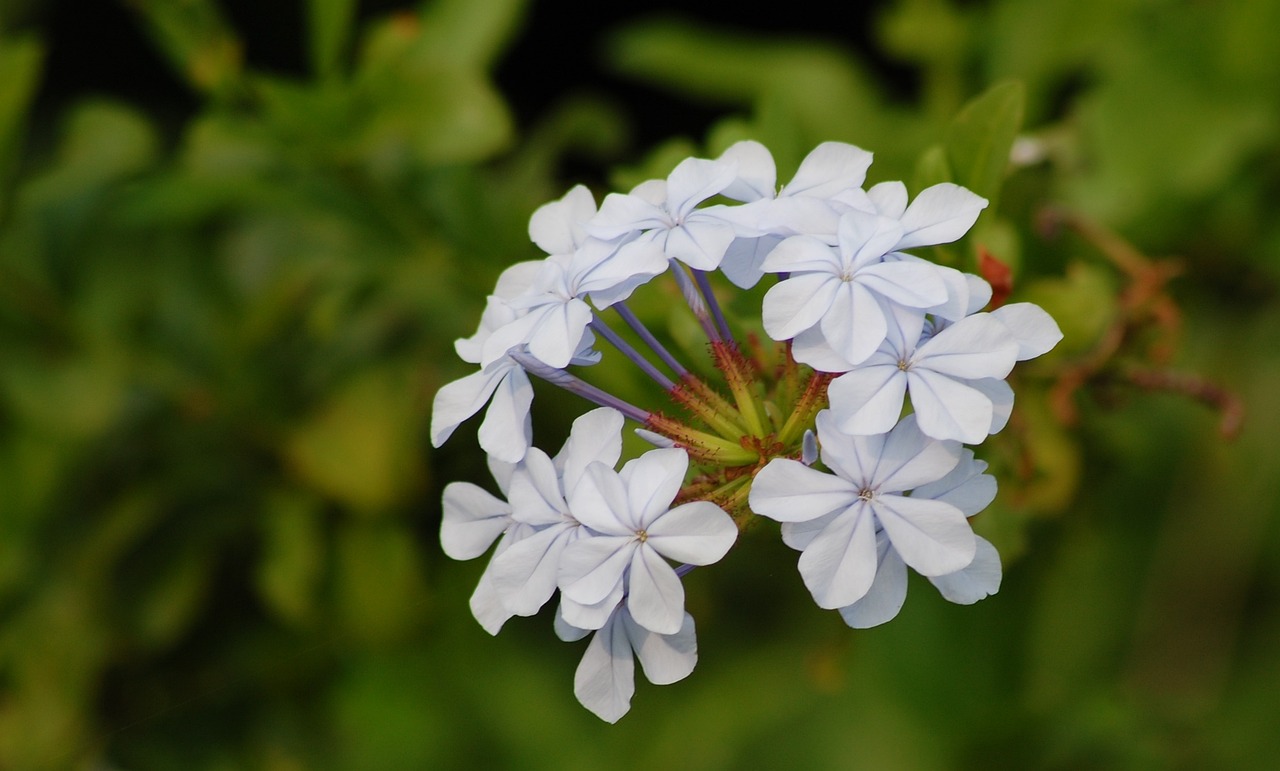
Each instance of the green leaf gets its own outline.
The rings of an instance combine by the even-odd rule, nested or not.
[[[421,563],[421,554],[412,537],[401,524],[351,522],[338,534],[336,543],[335,602],[345,629],[358,639],[373,643],[383,643],[401,639],[422,617],[428,597]]]
[[[287,622],[304,623],[314,617],[318,591],[324,570],[326,546],[320,502],[311,496],[282,492],[267,496],[261,523],[263,530],[263,555],[256,572],[257,589],[269,608]]]
[[[214,94],[225,93],[238,81],[243,69],[242,44],[225,21],[217,4],[211,0],[133,0],[125,5],[139,14],[156,44],[167,57],[178,76],[199,91]]]
[[[994,210],[1014,140],[1022,125],[1025,99],[1025,88],[1020,82],[1008,81],[994,86],[968,103],[949,127],[945,141],[947,155],[955,175],[954,181],[991,201],[990,210]]]
[[[310,37],[310,55],[313,72],[322,77],[334,75],[350,41],[351,28],[355,19],[356,0],[308,0],[309,11],[308,22]]]
[[[30,37],[15,38],[0,38],[0,190],[8,179],[22,140],[27,110],[33,98],[38,84],[44,52],[44,48],[40,42]],[[0,207],[4,199],[0,198]]]
[[[933,145],[922,154],[917,161],[913,179],[913,190],[917,192],[936,184],[953,181],[954,177],[951,166],[948,160],[946,149],[941,145]]]

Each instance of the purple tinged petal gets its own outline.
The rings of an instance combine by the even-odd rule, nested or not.
[[[905,564],[881,533],[878,537],[879,562],[873,582],[866,595],[851,605],[838,609],[847,626],[857,629],[871,628],[887,622],[896,617],[905,601],[907,593],[907,572]]]
[[[695,565],[707,565],[718,561],[724,556],[736,541],[738,530],[731,517],[715,504],[705,501],[695,501],[675,507],[658,518],[647,529],[648,545],[664,557],[677,562]]]
[[[584,638],[594,630],[576,627],[567,621],[564,616],[564,608],[562,604],[557,606],[556,612],[553,621],[553,629],[556,635],[561,641],[568,642],[575,642]]]
[[[771,287],[765,295],[762,305],[762,319],[764,327],[772,339],[780,341],[789,339],[820,322],[831,306],[841,282],[832,275],[819,273],[810,273],[793,276]]]
[[[798,564],[803,580],[820,608],[835,609],[853,604],[867,593],[874,579],[877,563],[874,517],[866,505],[859,503],[834,518],[828,527],[816,536],[802,553]]]
[[[452,482],[445,487],[443,494],[443,515],[441,527],[441,544],[446,555],[457,560],[468,560],[479,556],[489,549],[497,539],[511,524],[511,506],[476,485],[462,482]]]
[[[941,183],[921,191],[907,208],[901,219],[904,235],[895,248],[900,250],[914,247],[949,243],[963,236],[975,222],[979,214],[988,204],[987,200],[960,186],[950,183]]]
[[[849,362],[837,353],[827,341],[819,326],[814,326],[796,335],[792,341],[792,356],[797,362],[805,364],[820,372],[842,373],[853,369],[856,365]]]
[[[630,709],[630,701],[634,693],[634,660],[631,644],[619,615],[615,614],[592,638],[575,673],[574,693],[582,705],[606,722],[615,723]]]
[[[559,369],[566,367],[573,357],[591,320],[591,309],[583,300],[572,298],[564,302],[544,305],[537,314],[540,320],[527,339],[529,353],[547,365]]]
[[[988,430],[991,435],[1003,430],[1011,416],[1014,401],[1014,393],[1012,388],[1005,380],[991,378],[962,381],[967,385],[984,394],[992,402],[993,408],[991,425]]]
[[[737,238],[729,245],[719,267],[721,271],[732,284],[742,289],[751,289],[761,279],[764,273],[761,267],[766,257],[781,241],[780,236],[766,235],[761,237]]]
[[[1002,570],[999,554],[992,544],[979,536],[975,536],[976,548],[974,559],[968,566],[956,572],[928,578],[946,599],[957,604],[972,604],[998,592],[1002,578]]]
[[[800,522],[817,518],[830,512],[846,508],[858,500],[859,489],[847,480],[809,467],[790,459],[774,458],[754,478],[749,496],[749,507],[757,514],[782,522]]]
[[[563,494],[558,474],[551,460],[539,448],[530,448],[524,459],[512,476],[508,497],[511,504],[513,520],[538,527],[556,524],[566,521],[568,510]]]
[[[785,545],[797,551],[803,551],[830,523],[837,516],[843,513],[843,508],[811,520],[800,522],[784,522],[780,528],[780,535]]]
[[[566,623],[572,626],[589,630],[595,630],[600,628],[608,622],[624,599],[624,582],[620,581],[603,600],[596,603],[588,604],[579,603],[566,596],[561,594],[560,610]]]
[[[684,592],[682,583],[672,567],[654,550],[643,544],[633,553],[628,577],[626,607],[637,624],[658,634],[673,634],[679,631],[684,613]]]
[[[514,614],[506,607],[502,597],[496,589],[490,572],[486,570],[481,576],[474,591],[469,600],[469,607],[480,626],[491,635],[497,635],[501,628]]]
[[[975,537],[964,514],[956,507],[941,501],[891,495],[879,495],[872,503],[876,518],[902,559],[915,570],[925,576],[936,576],[954,572],[968,565],[973,559],[975,552]]]
[[[831,409],[820,411],[816,418],[816,424],[821,450],[821,457],[825,465],[842,478],[848,480],[855,493],[860,489],[873,483],[876,466],[880,460],[886,436],[882,435],[860,436],[849,434],[840,430],[837,417]]]
[[[631,646],[640,662],[646,679],[656,685],[668,685],[683,679],[691,673],[697,663],[697,650],[694,621],[690,614],[684,613],[680,629],[674,634],[658,634],[641,627],[624,609],[620,611]]]

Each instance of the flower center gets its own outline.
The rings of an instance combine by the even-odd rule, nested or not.
[[[864,488],[859,491],[859,500],[866,501],[872,500],[875,496],[875,491],[869,488]]]
[[[637,538],[640,543],[645,543],[649,537],[647,531],[643,529],[636,531]]]

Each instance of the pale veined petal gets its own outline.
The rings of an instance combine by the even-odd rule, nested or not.
[[[698,221],[688,223],[671,229],[666,235],[665,246],[665,254],[695,269],[707,271],[716,269],[720,264],[726,251],[736,236],[734,228],[725,222]]]
[[[628,511],[631,519],[627,522],[637,530],[647,529],[658,518],[665,513],[683,484],[685,473],[688,467],[688,455],[684,450],[677,448],[651,450],[625,464],[619,474],[619,478],[626,487]]]
[[[821,273],[808,273],[792,276],[770,288],[763,299],[762,308],[762,319],[764,327],[772,339],[780,341],[789,339],[818,323],[831,306],[841,282],[833,275]]]
[[[592,236],[608,241],[637,231],[669,228],[672,220],[661,206],[634,194],[625,194],[611,193],[605,197],[598,212],[587,225],[586,230]]]
[[[871,503],[876,518],[904,562],[923,575],[934,576],[955,572],[972,562],[975,551],[975,537],[965,515],[954,506],[940,501],[891,495],[879,495]]]
[[[566,520],[568,509],[563,494],[559,476],[552,462],[542,450],[532,446],[512,476],[508,496],[512,509],[513,520],[534,526],[543,526],[561,523]]]
[[[571,513],[579,521],[597,533],[633,537],[640,526],[633,519],[629,506],[626,486],[617,472],[602,462],[593,462],[588,464],[576,485],[568,493],[567,499]]]
[[[904,234],[895,248],[900,249],[949,243],[963,236],[975,222],[979,214],[988,204],[987,200],[960,186],[950,183],[941,183],[922,190],[906,209],[901,218]]]
[[[439,389],[434,397],[430,433],[433,446],[440,447],[461,423],[475,414],[488,402],[497,386],[516,365],[503,362],[450,382]]]
[[[514,463],[519,462],[529,450],[532,434],[530,408],[533,397],[533,389],[525,372],[518,367],[513,367],[495,390],[485,416],[478,431],[478,442],[482,449],[499,460]]]
[[[1005,380],[992,378],[961,381],[984,394],[992,402],[993,408],[991,425],[988,430],[990,434],[998,433],[1006,426],[1011,415],[1014,402],[1014,393],[1012,388]]]
[[[624,608],[621,612],[631,646],[641,664],[645,677],[655,685],[667,685],[683,679],[691,673],[697,663],[697,651],[694,620],[690,614],[684,613],[680,629],[674,634],[663,635],[649,631],[635,622]]]
[[[995,498],[997,491],[997,485],[994,477],[984,473],[988,466],[984,461],[976,460],[972,451],[964,448],[960,461],[952,471],[937,481],[921,485],[912,489],[911,494],[913,498],[941,500],[958,508],[968,517],[972,517],[987,507]]]
[[[776,166],[771,154],[765,146],[753,140],[744,140],[736,143],[728,148],[719,156],[720,160],[736,163],[736,176],[733,182],[721,191],[722,195],[736,201],[747,202],[773,198],[776,192]]]
[[[863,597],[870,588],[876,572],[875,522],[869,508],[861,503],[854,506],[834,518],[828,527],[816,536],[802,553],[798,562],[799,572],[819,607],[826,609],[835,609],[852,604]]]
[[[781,242],[781,237],[767,235],[762,237],[746,238],[735,238],[726,251],[719,267],[721,271],[732,284],[742,289],[748,289],[755,286],[763,276],[762,264],[766,256]]]
[[[788,272],[792,273],[815,272],[838,276],[843,269],[837,252],[831,245],[815,237],[806,235],[798,235],[784,239],[766,257],[761,266],[765,272]]]
[[[612,591],[602,600],[596,603],[586,604],[576,602],[562,593],[559,609],[566,623],[579,629],[595,630],[601,628],[612,617],[624,598],[624,581],[619,581]]]
[[[452,482],[446,486],[443,492],[443,514],[441,526],[441,544],[446,555],[457,560],[468,560],[479,556],[489,549],[511,523],[511,506],[476,485],[462,482]]]
[[[832,511],[844,509],[857,500],[859,492],[855,486],[845,479],[816,470],[790,459],[774,458],[755,476],[749,496],[749,505],[755,513],[782,522],[799,522],[817,518]]]
[[[1019,347],[1017,358],[1020,361],[1037,357],[1051,350],[1063,337],[1062,332],[1052,317],[1040,307],[1031,303],[1013,303],[997,309],[990,314],[1006,325],[1017,341]]]
[[[663,556],[674,561],[696,565],[706,565],[716,562],[724,556],[736,541],[738,530],[731,517],[715,504],[705,501],[695,501],[675,507],[658,518],[647,530],[647,544]]]
[[[583,226],[596,212],[595,201],[589,189],[582,185],[575,185],[561,199],[543,205],[533,212],[529,224],[529,237],[536,245],[548,254],[566,254],[575,250],[585,237]]]
[[[999,554],[991,543],[976,535],[976,550],[974,559],[968,566],[954,573],[929,578],[945,599],[956,604],[972,604],[998,592],[1002,578],[1002,571]]]
[[[982,392],[962,382],[928,370],[914,368],[908,371],[908,387],[920,430],[928,436],[943,440],[955,440],[974,445],[984,440],[992,424],[994,408],[990,399]]]
[[[911,308],[923,309],[941,305],[947,301],[947,287],[938,267],[925,262],[899,260],[869,264],[859,269],[854,278],[856,282],[873,292],[895,303]]]
[[[617,536],[590,536],[578,538],[564,549],[559,560],[558,584],[564,596],[586,605],[598,603],[612,592],[621,584],[623,575],[639,542],[634,537],[628,538]]]
[[[852,435],[840,430],[837,417],[831,409],[820,411],[815,419],[823,463],[835,473],[848,481],[855,492],[872,483],[876,467],[880,460],[886,435]]]
[[[667,178],[667,211],[676,218],[682,220],[700,203],[722,191],[734,182],[737,177],[737,164],[732,160],[715,160],[688,158],[677,165]]]
[[[906,565],[881,532],[877,537],[879,560],[875,576],[870,589],[861,599],[851,605],[840,608],[839,612],[848,626],[858,629],[871,628],[887,622],[896,617],[905,601],[907,593],[907,574]]]
[[[575,673],[574,692],[581,704],[606,722],[616,723],[629,709],[634,690],[634,659],[631,645],[620,617],[616,613],[592,638]]]
[[[871,476],[874,489],[883,493],[892,493],[908,490],[943,477],[958,464],[962,448],[958,443],[938,441],[923,434],[917,425],[917,415],[912,414],[903,418],[895,428],[884,437],[884,443],[876,457],[874,470]]]
[[[862,363],[876,351],[884,341],[888,330],[888,326],[883,309],[872,293],[855,281],[834,282],[837,289],[827,310],[820,321],[820,328],[826,340],[837,354],[848,361],[857,364]]]
[[[597,461],[609,467],[614,466],[620,457],[622,448],[621,431],[625,421],[621,413],[612,408],[602,407],[590,411],[580,416],[573,422],[568,439],[553,461],[563,481],[563,490],[570,490],[574,488],[585,469],[591,462]]]
[[[907,384],[907,375],[892,363],[859,367],[837,378],[829,385],[828,392],[832,413],[837,417],[841,431],[852,434],[876,434],[888,432],[896,425],[901,415]]]
[[[584,638],[594,630],[581,628],[571,624],[564,618],[563,605],[558,605],[553,621],[553,629],[556,635],[561,641],[568,642],[575,642]]]
[[[873,154],[853,145],[839,142],[824,142],[811,151],[803,160],[794,177],[783,189],[782,194],[788,196],[802,195],[811,197],[826,198],[832,197],[850,188],[860,188],[865,178],[865,174],[873,159]]]
[[[670,565],[654,550],[643,544],[633,553],[628,580],[626,606],[637,624],[660,634],[673,634],[679,631],[684,612],[684,592],[681,580]]]
[[[896,219],[900,219],[907,206],[908,200],[908,194],[904,183],[897,181],[880,182],[866,191],[877,212],[882,216]]]
[[[955,378],[1003,378],[1011,371],[1016,359],[1018,347],[1007,327],[990,314],[980,313],[965,318],[946,327],[919,347],[912,358],[912,367],[922,367]]]
[[[520,616],[531,616],[538,612],[556,590],[558,581],[559,559],[567,545],[577,539],[580,528],[566,523],[541,529],[514,543],[500,554],[495,555],[489,566],[495,586],[508,610]]]

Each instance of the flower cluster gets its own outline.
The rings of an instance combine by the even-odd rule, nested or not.
[[[668,684],[688,676],[697,661],[693,619],[684,609],[683,576],[723,557],[756,515],[779,521],[784,542],[800,552],[799,571],[820,608],[835,609],[856,629],[893,619],[905,599],[908,567],[927,577],[949,601],[968,604],[997,591],[1001,578],[1000,558],[967,522],[994,499],[997,483],[969,448],[1006,425],[1014,399],[1006,378],[1016,362],[1042,355],[1062,337],[1046,312],[1025,302],[983,312],[993,293],[984,280],[904,251],[954,241],[966,233],[988,202],[960,186],[944,183],[922,190],[912,201],[899,181],[862,187],[872,154],[851,145],[825,142],[807,156],[790,182],[778,188],[773,158],[759,142],[740,142],[714,160],[687,158],[667,176],[597,202],[581,185],[533,214],[529,236],[548,256],[512,266],[501,275],[474,336],[456,342],[457,354],[479,370],[440,389],[433,409],[432,442],[439,447],[461,423],[488,406],[478,436],[504,500],[466,482],[446,486],[441,540],[448,556],[468,560],[495,548],[470,603],[478,622],[494,635],[510,617],[534,615],[559,591],[555,630],[566,642],[593,635],[575,677],[575,693],[588,710],[613,723],[630,708],[636,657],[651,683]],[[627,306],[630,295],[659,276],[670,277],[704,331],[722,386],[691,372]],[[663,387],[682,417],[629,404],[574,374],[600,361],[602,339]],[[565,446],[552,458],[532,444],[530,374],[600,405],[576,420]],[[757,324],[777,346],[740,345],[715,293],[714,271],[744,290],[773,274]],[[621,465],[622,431],[628,418],[655,448]]]

